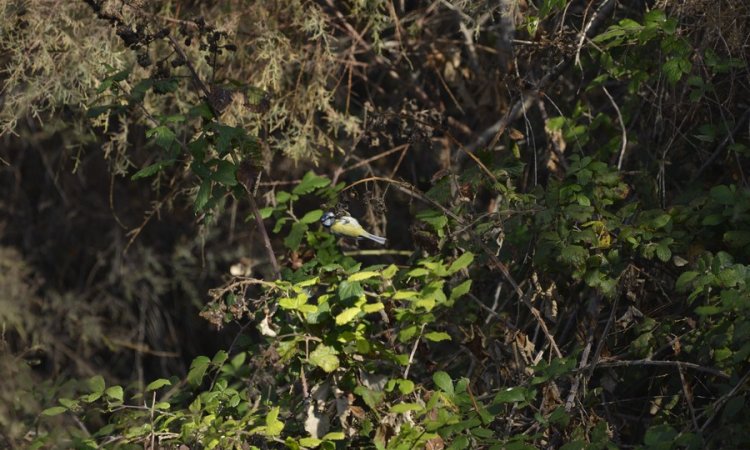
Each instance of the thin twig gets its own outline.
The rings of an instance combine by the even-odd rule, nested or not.
[[[300,377],[302,388],[303,398],[308,400],[309,396],[309,389],[304,370],[304,365],[301,365],[300,370]]]
[[[416,352],[420,341],[422,337],[426,323],[423,323],[420,329],[419,335],[417,339],[415,340],[414,345],[410,354],[407,366],[405,369],[403,378],[408,380],[408,375]]]
[[[261,285],[269,288],[276,289],[280,288],[277,284],[260,279],[252,278],[243,278],[237,277],[234,281],[222,287],[209,290],[209,295],[216,298],[221,297],[226,293],[231,291],[239,287],[243,287],[253,285]]]
[[[691,395],[688,389],[687,382],[685,378],[684,371],[682,367],[678,365],[678,370],[682,386],[684,396],[689,409],[691,415],[691,419],[695,430],[698,430],[699,428],[692,400]]]
[[[152,404],[150,410],[150,425],[151,429],[150,434],[150,449],[155,450],[156,448],[155,444],[156,438],[154,431],[154,420],[156,393],[155,389],[152,394]]]
[[[383,249],[360,249],[362,250],[347,251],[341,252],[345,256],[380,256],[384,255],[403,256],[411,256],[415,252],[411,250]]]
[[[691,183],[695,182],[703,173],[718,157],[723,151],[733,140],[733,136],[740,131],[744,124],[744,122],[750,119],[750,108],[748,108],[738,121],[730,134],[728,134],[708,159],[703,164],[691,179]]]
[[[484,415],[481,412],[481,410],[476,400],[471,388],[471,384],[470,383],[466,385],[466,391],[468,394],[472,403],[472,406],[477,415],[480,419],[483,425],[488,425]]]
[[[191,73],[192,81],[203,94],[208,105],[211,109],[215,117],[218,118],[218,114],[211,100],[210,91],[197,72],[190,60],[187,56],[182,48],[172,35],[167,36],[172,46],[182,59]]]
[[[711,410],[711,414],[700,428],[701,433],[705,431],[705,430],[716,417],[721,409],[721,407],[743,387],[747,388],[747,383],[750,378],[750,371],[748,371],[730,391],[719,399],[698,418],[701,418]]]
[[[595,369],[611,367],[623,367],[646,366],[673,367],[678,367],[678,366],[709,374],[726,379],[730,379],[729,375],[719,370],[709,367],[702,366],[694,363],[682,361],[656,360],[651,360],[642,359],[638,360],[616,360],[602,361],[595,364]],[[591,366],[587,366],[577,370],[588,370]]]
[[[374,176],[359,180],[351,184],[342,190],[343,192],[352,188],[360,184],[375,181],[379,181],[388,183],[407,195],[414,197],[439,209],[445,214],[460,223],[463,223],[460,217],[439,203],[431,199],[420,192],[409,183],[382,177]]]
[[[394,177],[396,174],[401,165],[406,154],[411,147],[410,144],[409,146],[405,147],[399,156],[399,158],[397,162],[392,169],[390,174],[390,178]]]
[[[150,221],[154,215],[157,215],[162,206],[166,203],[176,194],[180,187],[178,182],[168,194],[162,199],[154,204],[153,208],[146,213],[143,221],[137,228],[130,230],[127,234],[129,239],[124,249],[124,253],[126,253],[139,235]]]
[[[338,180],[342,173],[345,171],[344,166],[353,155],[359,143],[363,138],[367,130],[368,118],[367,107],[364,110],[362,125],[362,131],[352,144],[350,151],[344,156],[344,160],[339,164],[339,166],[332,176],[332,180],[331,185],[334,186],[338,183]],[[352,170],[350,168],[346,170]]]
[[[405,149],[409,147],[409,143],[400,145],[369,158],[358,162],[341,170],[341,173],[346,172],[365,165],[382,158],[391,154]]]
[[[580,385],[584,373],[578,373],[574,378],[573,382],[564,407],[566,412],[570,412],[574,404]],[[587,365],[590,352],[593,344],[594,334],[594,329],[589,329],[587,335],[586,344],[582,353],[578,368],[581,369]]]
[[[588,372],[586,375],[587,380],[592,376],[594,369],[600,357],[603,347],[606,342],[606,338],[610,328],[615,318],[618,301],[618,297],[616,295],[611,306],[610,314],[608,320],[602,333],[593,356],[591,362]]]
[[[619,170],[621,170],[624,157],[627,145],[627,135],[626,128],[623,117],[619,108],[614,99],[608,91],[606,87],[602,86],[603,91],[609,99],[613,106],[616,112],[621,128],[622,139],[621,148],[618,159],[617,168]]]
[[[243,184],[248,194],[248,198],[250,205],[253,214],[265,248],[273,270],[275,279],[281,279],[281,271],[277,260],[267,231],[263,222],[263,219],[252,192]]]
[[[581,67],[580,56],[581,51],[589,30],[594,24],[594,20],[599,16],[599,12],[606,4],[606,2],[610,0],[605,0],[605,2],[601,4],[595,12],[593,17],[587,24],[581,32],[579,38],[576,49],[575,58],[574,57],[575,64],[579,67]],[[586,9],[585,15],[587,15],[591,5],[589,4]]]
[[[476,240],[491,260],[493,266],[497,268],[509,282],[520,299],[529,310],[542,330],[556,356],[562,358],[562,354],[554,338],[537,308],[533,306],[531,302],[523,292],[519,285],[512,276],[507,268],[488,247],[477,238]]]
[[[472,159],[483,172],[496,184],[499,183],[497,179],[481,160],[472,152],[468,151],[464,146],[449,133],[446,133],[446,136],[456,145],[468,156]]]
[[[570,56],[565,56],[538,82],[536,83],[535,87],[528,91],[519,99],[505,116],[483,131],[467,148],[469,151],[473,152],[487,144],[491,140],[490,148],[494,147],[502,134],[510,123],[520,118],[523,113],[538,96],[541,91],[553,80],[560,76],[565,69],[574,61]],[[597,9],[585,28],[581,33],[581,39],[592,37],[603,23],[604,19],[614,6],[615,0],[604,0]]]

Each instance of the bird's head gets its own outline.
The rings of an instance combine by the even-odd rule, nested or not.
[[[323,226],[328,227],[329,227],[334,223],[335,219],[335,215],[332,211],[327,211],[321,218],[321,222]]]

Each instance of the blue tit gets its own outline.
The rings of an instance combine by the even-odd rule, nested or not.
[[[330,229],[330,231],[336,235],[355,238],[359,239],[364,238],[369,239],[381,245],[385,245],[386,241],[386,238],[374,235],[368,232],[361,226],[357,220],[349,216],[342,216],[337,218],[334,213],[329,211],[324,214],[321,219],[321,222],[323,226]]]

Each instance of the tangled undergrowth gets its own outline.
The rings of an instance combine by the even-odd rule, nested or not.
[[[8,384],[0,395],[0,443],[11,448],[177,447],[214,448],[742,448],[748,446],[746,401],[749,372],[750,194],[746,174],[750,137],[748,50],[749,7],[738,1],[641,2],[540,0],[536,2],[404,1],[170,2],[88,0],[50,7],[50,2],[0,1],[2,80],[0,103],[0,180],[4,194],[0,199],[0,373]],[[321,228],[319,219],[328,210],[354,216],[372,232],[389,237],[385,247],[338,238]]]

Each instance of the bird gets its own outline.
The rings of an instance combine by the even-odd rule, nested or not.
[[[338,217],[332,212],[330,211],[324,214],[321,218],[322,225],[330,230],[333,234],[341,236],[357,238],[358,239],[364,238],[369,239],[381,245],[385,245],[386,241],[386,238],[374,235],[366,231],[355,218],[346,215]]]

